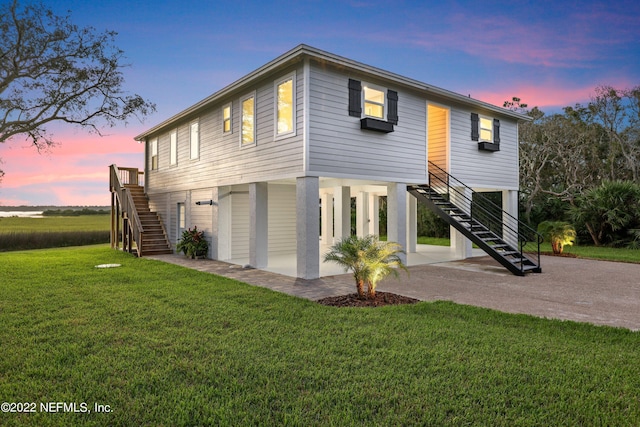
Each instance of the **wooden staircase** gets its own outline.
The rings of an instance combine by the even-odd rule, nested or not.
[[[491,203],[493,209],[487,209],[473,199],[474,192],[463,184],[435,165],[430,163],[430,170],[435,169],[437,173],[429,172],[430,185],[418,185],[408,186],[407,189],[416,199],[424,204],[440,217],[515,275],[523,276],[529,272],[541,273],[539,244],[543,241],[540,235],[515,218],[505,212],[499,207]],[[531,242],[537,245],[537,257],[526,254],[524,250],[526,244]],[[497,210],[499,214],[492,213],[491,210]],[[461,202],[453,203],[452,198]],[[469,191],[459,191],[461,187]],[[466,197],[464,193],[472,195]],[[510,219],[505,222],[504,217]]]
[[[134,253],[141,257],[146,255],[169,254],[173,252],[161,220],[157,213],[150,210],[148,198],[144,192],[144,187],[140,184],[144,174],[135,168],[119,168],[115,165],[110,165],[111,216],[111,247],[118,250],[122,242],[122,250]]]
[[[148,199],[142,186],[128,184],[124,186],[130,191],[144,234],[142,241],[142,248],[139,249],[139,256],[147,255],[168,254],[172,253],[171,247],[169,243],[161,221],[157,213],[150,210]]]

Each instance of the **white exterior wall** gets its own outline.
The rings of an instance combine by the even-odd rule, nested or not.
[[[295,185],[287,185],[269,184],[268,188],[269,200],[268,213],[269,233],[268,237],[270,254],[285,253],[291,253],[295,252],[296,244],[296,189]]]
[[[346,74],[330,67],[320,67],[311,61],[310,72],[309,105],[309,175],[369,179],[385,181],[426,182],[426,104],[424,99],[394,86],[360,75]],[[374,131],[360,129],[360,118],[348,116],[348,82],[349,78],[380,85],[385,88],[398,91],[398,124],[394,126],[394,132],[386,134]]]
[[[150,170],[150,158],[147,167],[147,191],[150,196],[159,193],[212,187],[217,186],[266,181],[276,178],[295,178],[303,173],[303,142],[304,124],[303,109],[304,86],[303,69],[300,65],[297,69],[290,68],[249,87],[205,110],[196,117],[182,122],[177,126],[149,139],[147,146],[153,138],[158,138],[158,170]],[[275,84],[279,79],[295,71],[296,101],[296,132],[294,136],[275,138]],[[241,122],[240,117],[240,99],[251,92],[256,94],[256,146],[240,147]],[[199,121],[200,147],[199,159],[190,159],[189,126],[194,121]],[[222,133],[222,108],[232,101],[232,133]],[[177,165],[170,165],[169,145],[170,132],[174,129],[178,130],[177,144],[178,148]]]
[[[515,190],[519,189],[519,175],[517,129],[517,122],[501,117],[497,117],[490,114],[484,114],[489,117],[494,117],[500,119],[500,150],[493,152],[479,150],[477,141],[471,141],[471,124],[470,113],[479,111],[466,110],[458,108],[451,108],[451,137],[450,174],[470,187],[477,189]]]

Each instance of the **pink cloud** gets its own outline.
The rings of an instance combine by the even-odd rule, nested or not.
[[[70,205],[104,205],[109,203],[108,180],[108,165],[113,164],[143,168],[144,146],[133,140],[134,132],[101,137],[96,135],[85,135],[77,133],[60,134],[55,140],[61,142],[56,146],[41,153],[24,141],[11,141],[0,144],[1,169],[6,173],[0,184],[0,205],[24,205],[47,204]]]

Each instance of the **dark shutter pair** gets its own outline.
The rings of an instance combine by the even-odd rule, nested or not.
[[[493,119],[493,143],[487,142],[479,142],[478,146],[480,150],[493,151],[499,151],[500,137],[500,121],[497,119]],[[474,141],[479,141],[479,115],[476,113],[471,113],[471,139]]]
[[[362,86],[360,81],[349,79],[349,115],[355,117],[361,117],[362,113]],[[397,91],[387,90],[387,121],[394,125],[398,123],[398,95]]]

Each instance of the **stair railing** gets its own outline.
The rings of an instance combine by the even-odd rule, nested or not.
[[[144,172],[138,171],[138,168],[119,168],[115,165],[110,165],[110,191],[115,194],[121,207],[123,221],[125,225],[123,228],[123,233],[128,233],[135,242],[138,256],[141,256],[142,247],[144,235],[144,230],[133,200],[131,192],[125,185],[140,185],[140,176],[144,177]],[[131,242],[129,238],[129,251],[131,251]],[[112,248],[115,242],[112,242]]]
[[[446,195],[450,201],[468,214],[472,219],[482,224],[509,244],[517,248],[522,258],[526,252],[537,257],[537,265],[540,266],[540,245],[543,240],[542,236],[533,229],[512,215],[505,211],[499,206],[481,193],[475,191],[429,160],[429,186],[435,191],[442,195]],[[526,250],[526,245],[533,242],[535,250]],[[524,264],[521,262],[521,271],[524,271]]]

